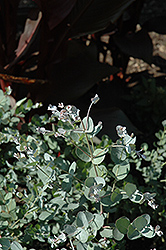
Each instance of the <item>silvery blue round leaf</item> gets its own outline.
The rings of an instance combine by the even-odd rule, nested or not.
[[[82,243],[86,243],[88,239],[89,235],[88,231],[86,231],[86,230],[82,228],[78,228],[78,232],[76,236],[77,239]]]
[[[85,131],[83,132],[91,133],[94,129],[94,125],[93,121],[91,117],[88,117],[88,120],[87,117],[84,117],[81,124],[80,125],[80,130]]]
[[[64,230],[67,235],[68,233],[68,236],[76,235],[74,234],[77,232],[77,228],[73,225],[70,225],[66,224],[64,227]]]

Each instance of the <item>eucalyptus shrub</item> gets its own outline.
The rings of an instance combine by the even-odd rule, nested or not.
[[[163,127],[163,130],[160,129],[155,135],[157,139],[157,141],[153,144],[154,148],[151,150],[149,150],[148,145],[147,143],[143,143],[142,146],[142,147],[144,150],[144,158],[146,162],[146,166],[142,166],[141,161],[142,159],[138,157],[137,158],[135,154],[132,154],[132,158],[130,161],[130,162],[134,162],[136,165],[136,169],[141,172],[144,179],[146,183],[152,182],[160,180],[163,170],[164,167],[166,163],[165,161],[166,157],[166,121],[165,119],[162,123]]]
[[[125,179],[130,172],[130,155],[134,153],[144,158],[142,151],[136,151],[136,137],[127,133],[126,127],[119,125],[116,128],[119,139],[114,143],[105,135],[99,144],[96,136],[102,128],[102,121],[95,125],[90,115],[91,108],[99,99],[98,94],[92,99],[86,117],[80,119],[80,110],[71,105],[64,106],[61,102],[58,107],[49,105],[48,109],[50,116],[46,115],[40,116],[34,115],[29,123],[25,123],[26,115],[32,108],[37,108],[40,104],[33,105],[32,101],[24,99],[16,103],[15,107],[11,108],[10,103],[10,98],[0,90],[0,124],[1,128],[0,137],[1,148],[0,152],[1,156],[0,183],[0,230],[1,234],[0,243],[1,249],[10,249],[15,250],[26,249],[37,241],[50,244],[50,248],[59,249],[95,250],[102,249],[112,249],[116,242],[120,241],[126,236],[131,240],[143,237],[151,238],[156,235],[162,236],[159,224],[154,227],[150,224],[150,214],[140,214],[133,220],[124,216],[113,221],[112,216],[118,203],[125,199],[132,207],[131,202],[144,206],[145,202],[153,209],[157,208],[155,201],[155,193],[146,192],[142,193],[134,183],[129,182]]]

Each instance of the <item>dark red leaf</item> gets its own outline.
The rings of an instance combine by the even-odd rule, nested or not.
[[[16,47],[16,39],[15,39],[17,24],[17,10],[20,0],[3,0],[5,1],[0,1],[0,18],[1,16],[0,24],[0,28],[1,44],[3,44],[3,48],[4,48],[3,51],[0,52],[0,54],[4,56],[5,53],[5,60],[1,58],[1,62],[3,62],[3,66],[8,62],[14,57],[14,51]],[[1,51],[2,49],[2,48],[0,48]]]
[[[19,42],[18,47],[15,52],[16,52],[16,57],[20,56],[20,55],[25,49],[31,40],[39,24],[42,17],[42,13],[40,12],[39,12],[37,20],[32,20],[28,18],[26,21],[24,31],[20,38]]]
[[[28,16],[25,23],[24,31],[20,37],[17,49],[14,50],[16,56],[15,57],[9,64],[4,67],[6,69],[4,70],[9,70],[19,63],[21,65],[20,61],[23,58],[24,61],[26,61],[27,57],[31,56],[33,53],[39,50],[39,44],[40,34],[39,36],[40,28],[40,22],[42,18],[42,12],[39,12],[39,10],[35,8],[34,7],[28,14]]]
[[[156,33],[162,34],[166,34],[166,16],[156,16],[158,17],[154,17],[146,21],[142,26],[143,27],[148,31],[150,32],[151,31],[158,32]]]
[[[10,82],[5,81],[1,79],[0,80],[0,84],[1,88],[3,91],[4,93],[6,91],[6,87],[10,86],[11,85]]]
[[[50,1],[40,0],[34,0],[39,3],[43,12],[43,24],[41,38],[41,47],[38,71],[38,75],[42,76],[42,72],[44,72],[42,65],[46,63],[54,62],[58,62],[62,60],[64,53],[67,39],[72,37],[76,37],[95,32],[102,30],[108,26],[112,20],[115,21],[122,13],[134,0],[79,0],[75,1],[55,0]],[[60,18],[61,23],[57,22],[57,18]],[[48,25],[52,29],[49,33]],[[70,1],[70,8],[68,10],[67,8]],[[66,19],[63,19],[65,15]],[[64,7],[64,9],[61,8]]]
[[[114,40],[116,44],[120,49],[122,52],[132,57],[142,59],[148,63],[152,63],[152,56],[153,48],[152,41],[147,31],[143,29],[135,33],[127,34],[124,35],[118,34],[114,36]]]
[[[44,101],[49,95],[49,101],[52,102],[55,100],[60,103],[63,100],[64,103],[68,103],[73,101],[77,99],[83,95],[93,87],[97,82],[110,75],[111,74],[116,74],[119,70],[115,67],[102,63],[97,62],[97,49],[94,44],[87,47],[81,43],[74,41],[69,42],[68,54],[67,59],[60,63],[51,63],[47,67],[47,75],[50,85],[40,85],[40,90],[38,87],[37,95],[38,101]],[[36,94],[36,88],[32,91]]]
[[[63,21],[66,16],[70,13],[77,0],[40,0],[33,0],[36,2],[43,13],[47,21],[50,30],[54,29],[57,25]]]

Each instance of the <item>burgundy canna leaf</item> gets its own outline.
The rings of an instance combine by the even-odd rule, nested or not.
[[[42,12],[43,12],[49,26],[50,30],[54,29],[57,25],[63,21],[66,16],[70,13],[75,4],[77,0],[40,0],[34,0],[38,5]]]
[[[37,20],[32,20],[28,18],[26,21],[24,31],[20,38],[18,46],[16,50],[15,50],[17,58],[19,55],[20,57],[20,55],[25,49],[29,43],[32,38],[32,37],[38,26],[42,17],[42,13],[40,12],[39,12]]]

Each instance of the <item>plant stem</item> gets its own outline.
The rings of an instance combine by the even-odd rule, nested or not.
[[[93,153],[91,147],[87,136],[85,127],[82,121],[81,121],[84,131],[85,136],[87,143],[88,147],[91,157],[91,162],[93,158]],[[97,169],[95,165],[95,164],[92,163],[93,166],[96,174],[96,176],[98,176]]]

